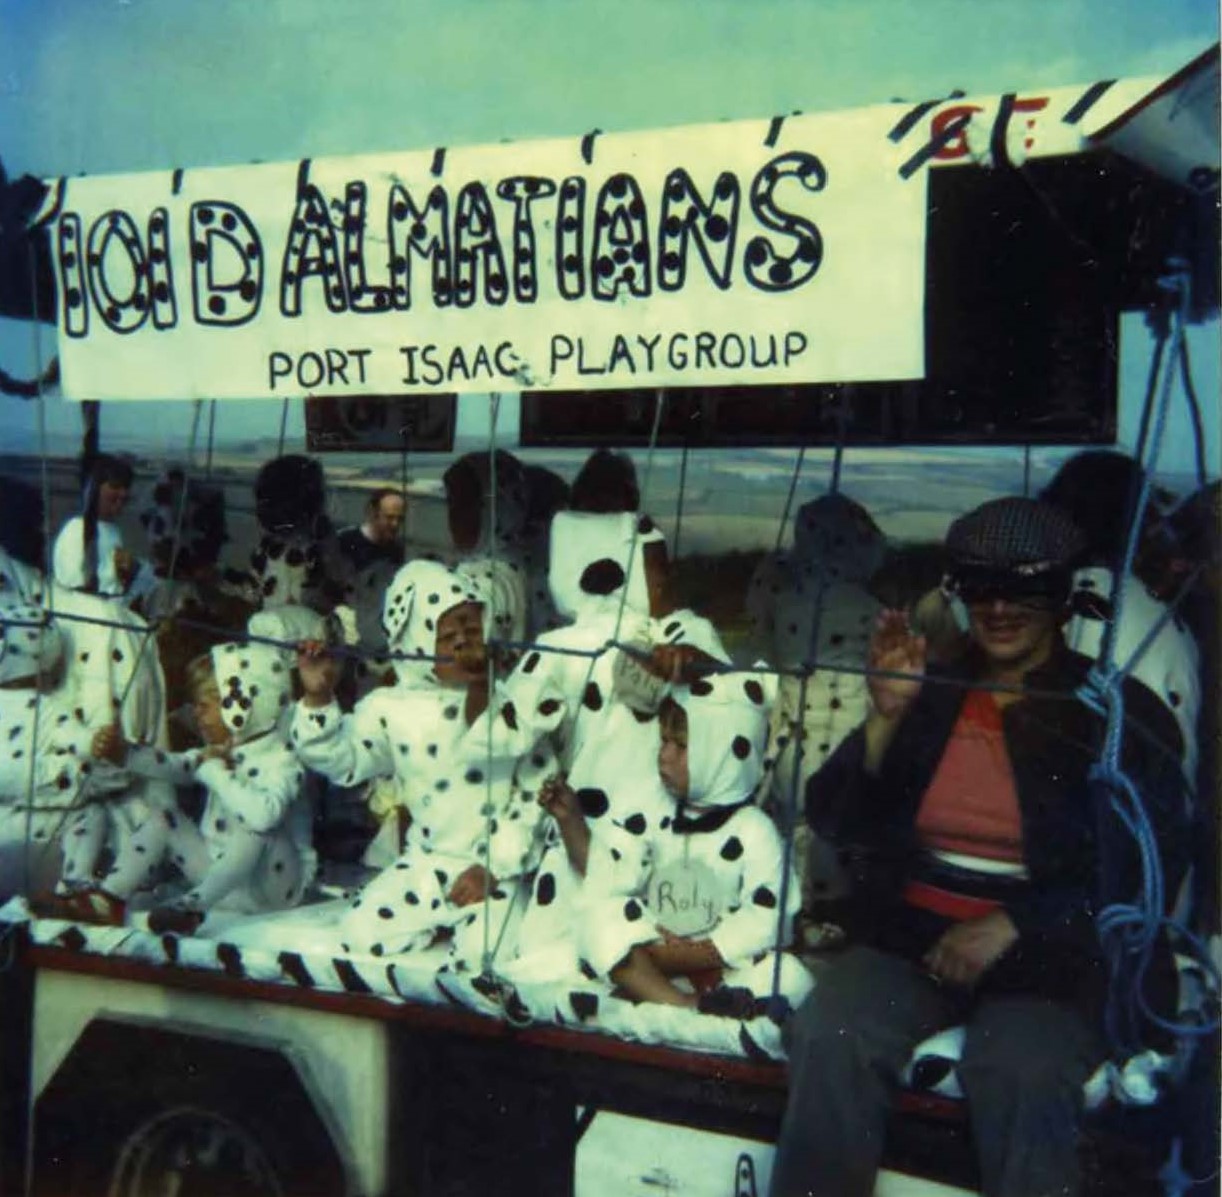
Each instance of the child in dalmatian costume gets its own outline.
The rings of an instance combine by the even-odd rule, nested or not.
[[[485,596],[460,574],[437,563],[419,560],[400,568],[385,598],[384,622],[395,663],[396,684],[373,691],[345,716],[332,698],[336,665],[313,645],[305,645],[298,664],[305,696],[295,706],[290,739],[302,763],[344,786],[375,778],[393,777],[410,820],[402,854],[360,892],[340,926],[344,949],[376,956],[423,949],[450,928],[450,963],[456,968],[478,968],[483,954],[487,908],[489,942],[496,943],[513,908],[514,889],[538,861],[540,811],[535,792],[554,762],[544,746],[520,752],[520,730],[529,720],[542,734],[558,724],[562,705],[556,696],[539,695],[535,712],[519,712],[496,685],[488,695],[488,665],[484,642]]]
[[[506,684],[520,710],[537,710],[536,686],[561,693],[566,713],[558,735],[566,777],[550,781],[541,796],[548,814],[548,844],[520,930],[516,955],[501,969],[514,982],[549,982],[571,977],[577,968],[576,929],[590,843],[602,842],[609,859],[631,861],[673,806],[658,780],[656,765],[659,738],[656,710],[670,679],[686,662],[729,662],[713,625],[690,611],[673,609],[665,589],[665,540],[647,517],[630,513],[559,512],[552,522],[551,579],[556,608],[573,623],[538,637],[538,648],[528,652]],[[614,640],[631,646],[631,654],[608,647]]]
[[[79,701],[96,727],[110,725],[117,708],[127,738],[162,745],[165,737],[165,684],[149,625],[120,601],[123,585],[112,555],[98,555],[98,593],[84,592],[87,568],[78,537],[75,544],[65,541],[57,546],[55,575],[45,588],[46,607],[63,634],[67,680],[77,691]]]
[[[825,494],[801,506],[795,518],[792,551],[763,559],[752,580],[746,597],[757,648],[772,665],[796,670],[813,657],[821,665],[803,682],[798,676],[781,676],[777,701],[771,715],[764,798],[771,809],[800,811],[806,783],[842,741],[865,718],[868,702],[864,669],[875,619],[883,607],[866,587],[887,553],[884,536],[864,508],[843,494]],[[799,876],[804,908],[810,910],[817,900],[842,896],[847,886],[834,849],[812,833],[801,818],[796,818],[793,857]],[[832,928],[822,927],[822,935],[835,935]]]
[[[104,777],[106,770],[95,770],[89,758],[90,731],[70,689],[56,684],[62,663],[62,637],[38,606],[5,603],[0,608],[0,870],[0,901],[28,888],[31,893],[51,887],[58,877],[62,859],[57,849],[62,830],[88,783],[94,792],[123,787],[124,781]],[[87,876],[92,863],[73,838],[65,839],[64,876],[70,878]]]
[[[192,934],[216,906],[251,914],[297,906],[316,869],[309,806],[301,799],[302,769],[276,727],[291,698],[290,669],[278,650],[259,644],[226,643],[194,662],[190,671],[197,721],[206,746],[181,753],[169,753],[147,746],[127,744],[115,728],[98,732],[93,745],[95,755],[119,764],[132,774],[160,779],[183,787],[197,782],[206,789],[207,801],[199,827],[179,811],[161,812],[167,831],[167,853],[192,885],[183,897],[151,910],[148,921],[151,931]]]
[[[730,673],[678,686],[662,708],[658,773],[673,802],[669,815],[642,838],[631,862],[611,857],[604,842],[592,845],[587,876],[607,896],[585,902],[579,936],[584,971],[614,985],[632,998],[745,1019],[761,1013],[772,991],[777,949],[788,945],[800,901],[794,877],[787,877],[782,840],[772,821],[756,806],[754,792],[763,775],[762,761],[773,680],[769,675]],[[811,990],[811,978],[794,956],[780,957],[779,993],[794,1005]]]
[[[163,748],[167,745],[165,681],[149,624],[116,599],[121,582],[115,569],[99,556],[98,594],[71,589],[64,582],[83,582],[86,564],[61,543],[55,577],[46,587],[45,604],[63,639],[66,686],[92,732],[112,725],[117,719],[124,739]],[[175,808],[174,788],[163,780],[127,775],[127,784],[116,790],[91,782],[90,800],[68,817],[61,838],[76,869],[62,877],[54,894],[37,895],[30,903],[36,913],[82,921],[117,924],[124,922],[126,898],[156,882],[166,843],[166,827],[162,812]],[[103,848],[109,846],[114,856],[105,875],[100,877]]]

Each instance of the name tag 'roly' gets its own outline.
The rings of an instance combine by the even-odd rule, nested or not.
[[[701,861],[673,861],[654,872],[650,879],[647,892],[649,904],[656,924],[677,935],[691,937],[709,931],[719,922],[726,904],[715,873]]]

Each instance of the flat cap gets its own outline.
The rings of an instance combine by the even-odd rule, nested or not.
[[[946,548],[954,563],[1031,575],[1073,567],[1086,548],[1085,536],[1074,522],[1060,510],[1044,502],[1022,497],[1008,497],[987,502],[953,522],[947,533]]]

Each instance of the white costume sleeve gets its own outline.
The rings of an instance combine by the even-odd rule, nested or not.
[[[238,820],[257,833],[271,832],[279,825],[300,791],[301,771],[286,754],[278,760],[262,758],[255,764],[238,764],[231,767],[218,758],[209,759],[198,768],[197,777],[207,788],[212,798],[220,802]]]
[[[782,839],[768,817],[758,810],[751,809],[743,813],[753,816],[750,820],[735,820],[741,824],[735,829],[744,842],[743,869],[738,897],[709,937],[728,967],[736,968],[747,967],[759,954],[779,946],[783,948],[791,942],[793,920],[800,907],[799,887],[792,875],[788,886],[785,918],[778,918],[784,867],[784,852]]]
[[[565,698],[548,671],[541,667],[528,672],[520,665],[509,678],[495,687],[487,709],[466,733],[471,742],[487,748],[488,755],[495,759],[513,759],[529,753],[541,737],[558,729],[566,714]]]
[[[143,745],[131,745],[124,767],[130,772],[146,778],[168,782],[175,785],[189,785],[195,782],[203,753],[198,749],[176,753]]]
[[[351,786],[371,779],[395,776],[393,747],[379,718],[365,699],[349,715],[344,715],[336,702],[320,708],[309,708],[299,701],[294,707],[290,735],[291,745],[298,759],[303,765],[324,775],[337,785]]]
[[[0,746],[0,804],[25,802],[32,785],[32,805],[36,808],[60,808],[77,803],[85,786],[95,794],[126,788],[128,776],[107,763],[93,760],[90,754],[92,734],[83,722],[84,712],[79,708],[73,709],[71,692],[63,690],[43,696],[40,710],[33,699],[8,703],[0,714],[0,729],[4,734]]]

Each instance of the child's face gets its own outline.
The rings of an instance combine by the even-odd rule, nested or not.
[[[435,651],[437,657],[451,659],[435,661],[434,672],[439,681],[448,685],[465,685],[484,678],[487,662],[482,623],[483,607],[476,603],[463,603],[445,612],[437,621]]]
[[[221,712],[221,697],[214,677],[196,690],[194,697],[194,714],[202,737],[207,745],[223,745],[229,742],[231,735],[223,720]]]
[[[658,757],[658,770],[663,785],[672,796],[678,799],[687,797],[690,783],[688,767],[688,745],[686,729],[669,723],[663,725],[661,732],[661,744]]]

